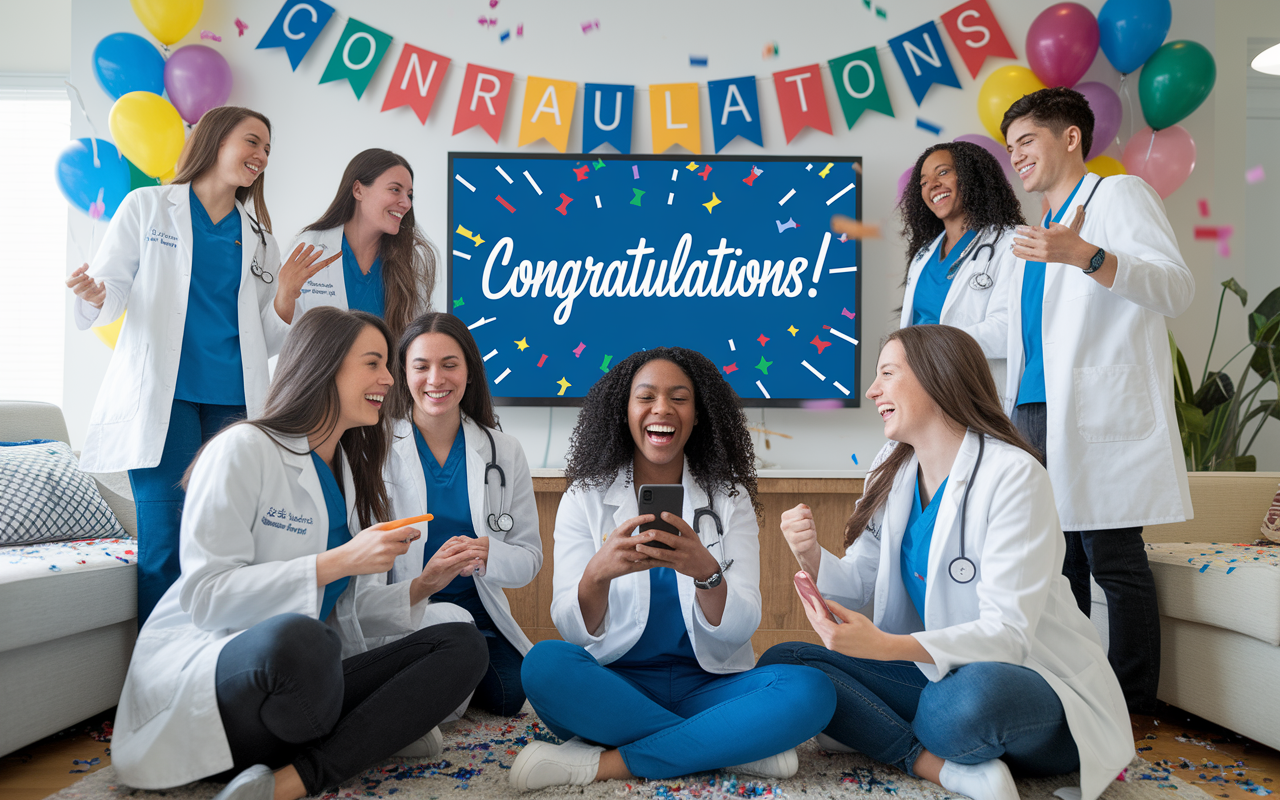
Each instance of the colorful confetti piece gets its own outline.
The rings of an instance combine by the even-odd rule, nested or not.
[[[825,178],[829,173],[834,165],[831,161],[818,173],[820,177],[825,179]]]
[[[508,184],[513,184],[513,181],[510,177],[500,165],[495,166],[495,170],[505,179]]]
[[[778,203],[780,206],[785,205],[785,203],[795,195],[796,191],[793,187]]]
[[[768,341],[770,341],[770,337],[764,336],[766,335],[762,334],[756,339],[762,347],[765,346]]]
[[[243,22],[238,16],[234,21],[234,23],[238,31],[238,34],[241,38],[249,27],[248,24]]]
[[[851,312],[846,308],[842,308],[842,315],[850,319],[854,319],[856,316],[856,312]]]
[[[639,179],[638,165],[633,165],[632,170],[633,168],[633,179]]]
[[[768,375],[768,369],[774,362],[766,360],[762,355],[759,362],[754,368],[760,370],[764,375]]]
[[[756,380],[756,385],[760,390],[766,399],[771,399],[770,395],[760,380]]]
[[[771,42],[764,45],[762,52],[762,58],[767,59],[773,57],[777,57],[779,54],[779,45],[775,42]]]
[[[702,56],[690,55],[689,58],[690,66],[699,67],[704,67],[708,66],[708,57]]]
[[[669,192],[668,200],[667,203],[668,205],[672,205],[674,200],[674,192]]]
[[[705,165],[705,166],[702,172],[698,173],[699,177],[703,178],[705,182],[713,168],[711,164],[709,163]]]
[[[540,368],[544,365],[547,360],[548,356],[546,354],[542,354],[542,355],[536,366]]]
[[[513,341],[513,343],[517,345],[519,351],[522,352],[529,347],[527,341],[527,337],[522,337],[522,339]]]
[[[482,361],[486,362],[498,354],[499,351],[495,348],[489,352],[489,353],[482,357]]]
[[[472,330],[497,320],[497,318],[486,318],[482,316],[480,319],[468,326],[468,330]]]
[[[934,135],[939,135],[942,131],[942,126],[936,124],[925,120],[921,118],[916,118],[916,127],[926,131]]]
[[[726,374],[730,374],[738,370],[736,362],[722,368]]]
[[[821,380],[824,381],[826,380],[825,375],[824,375],[811,365],[806,360],[802,360],[801,364],[809,370],[813,374]]]
[[[479,246],[485,241],[477,235],[473,233],[461,225],[459,225],[456,230],[455,233],[472,240],[477,248]]]
[[[641,197],[645,194],[645,190],[633,188],[632,190],[634,194],[633,199],[628,203],[637,206],[641,206]]]
[[[719,205],[722,201],[719,200],[714,191],[713,196],[711,200],[707,202],[702,204],[707,210],[711,214],[715,206]]]
[[[855,339],[825,324],[823,328],[830,331],[832,335],[834,335],[856,346],[860,343]]]
[[[613,357],[612,355],[605,355],[600,368],[601,372],[608,372],[611,361]]]
[[[779,220],[775,220],[778,229],[778,233],[781,233],[786,230],[791,229],[795,229],[799,227],[799,224],[795,222],[793,218],[790,218],[785,224]]]
[[[527,170],[523,172],[523,174],[539,196],[542,196],[542,191],[539,186],[534,179]]]
[[[582,353],[585,349],[586,346],[585,343],[580,342],[580,344],[575,348],[571,351],[575,354],[575,356],[580,358]]]
[[[850,396],[850,391],[839,382],[837,381],[833,381],[833,386],[842,392],[846,396]],[[855,464],[856,462],[856,456],[855,458]]]
[[[787,331],[794,337],[799,330],[792,325],[787,328]]]
[[[555,382],[562,387],[556,396],[563,396],[566,389],[570,387],[573,384],[569,383],[563,376],[559,381]]]
[[[201,40],[211,40],[217,42],[222,42],[222,37],[208,30],[202,30],[200,36]]]
[[[1265,180],[1266,176],[1264,167],[1261,164],[1248,170],[1245,175],[1247,183],[1252,184],[1260,183]]]
[[[565,216],[567,216],[567,209],[572,200],[568,195],[561,193],[560,195],[561,201],[560,205],[555,210]]]
[[[602,208],[601,200],[599,195],[595,195],[595,200],[596,208]]]
[[[512,370],[509,368],[507,368],[493,381],[495,385],[501,383],[507,376],[511,374]]]
[[[463,298],[459,297],[452,301],[452,308],[456,309],[466,304]]]
[[[826,201],[826,205],[829,206],[855,187],[853,183],[849,183],[849,184]]]
[[[743,182],[752,187],[754,180],[763,172],[753,165],[752,169],[747,177],[743,179]]]
[[[597,20],[585,21],[580,26],[584,34],[587,34],[593,30],[597,30],[601,27],[598,18]]]
[[[587,174],[590,170],[590,163],[581,167],[577,167],[572,169],[577,177],[577,181],[586,180],[588,176]]]
[[[819,336],[815,335],[814,339],[810,343],[817,347],[820,356],[825,348],[831,346],[831,342],[822,341]]]
[[[855,466],[858,465],[858,460],[856,454],[852,454],[851,456]],[[836,384],[837,386],[840,384]],[[848,393],[846,390],[846,394]]]
[[[471,260],[472,256],[469,254],[459,250],[455,249],[452,251],[453,255],[457,256],[465,260]]]
[[[461,183],[472,192],[476,191],[475,187],[466,180],[459,174],[455,174],[455,179]]]
[[[515,213],[516,209],[500,195],[496,196],[496,200],[510,212]]]
[[[1208,218],[1210,215],[1210,209],[1208,200],[1204,198],[1198,199],[1198,207],[1199,213],[1202,218]]]

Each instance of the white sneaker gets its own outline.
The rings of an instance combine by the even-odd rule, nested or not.
[[[1019,794],[1007,765],[998,758],[978,764],[972,765],[959,764],[952,761],[944,761],[938,780],[945,789],[969,797],[973,800],[1019,800]]]
[[[828,753],[856,753],[856,749],[848,746],[823,733],[820,733],[815,736],[815,740],[820,749]]]
[[[543,741],[533,741],[524,747],[513,762],[509,776],[510,785],[520,792],[540,789],[552,786],[585,785],[592,783],[598,774],[600,758],[605,748],[588,744],[576,737],[559,746]]]
[[[434,727],[424,735],[393,755],[392,757],[403,758],[431,758],[441,755],[443,751],[443,737],[439,727]]]
[[[245,769],[234,778],[215,796],[214,800],[272,800],[274,793],[274,778],[273,771],[265,765],[259,764]]]
[[[786,751],[759,760],[728,768],[724,771],[735,774],[744,774],[759,777],[778,779],[784,779],[792,777],[798,770],[798,758],[797,751],[793,748]]]

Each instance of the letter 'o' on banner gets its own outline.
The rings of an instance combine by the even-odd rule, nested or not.
[[[566,151],[578,84],[574,81],[553,80],[529,75],[527,79],[521,119],[521,125],[517,146],[522,146],[543,137],[561,153]]]
[[[295,71],[334,13],[334,8],[319,0],[287,0],[255,49],[269,49],[284,46],[292,68]]]
[[[1016,59],[1016,55],[996,19],[986,0],[969,0],[943,14],[941,18],[956,49],[972,76],[976,78],[987,57],[1000,57]]]
[[[719,152],[738,136],[763,147],[756,82],[755,76],[744,77],[709,82],[708,87],[715,152]]]
[[[478,124],[497,143],[499,139],[514,75],[512,73],[468,63],[456,114],[453,136]]]
[[[451,59],[406,43],[402,51],[381,110],[385,111],[409,105],[422,123],[426,122]]]
[[[851,129],[865,110],[873,110],[893,118],[894,114],[890,97],[881,72],[877,48],[874,46],[828,61],[837,94],[847,125]]]
[[[830,135],[832,130],[826,102],[820,66],[815,64],[779,72],[773,74],[786,141],[790,143],[803,128],[808,126]]]
[[[679,144],[694,154],[700,154],[700,126],[698,84],[694,83],[658,84],[649,86],[649,94],[653,148],[655,154],[663,153],[673,145]]]
[[[394,37],[350,17],[319,83],[323,84],[331,81],[347,79],[358,98],[362,96]]]
[[[935,83],[962,88],[955,73],[935,22],[929,21],[908,32],[889,40],[889,44],[901,69],[916,102],[920,105],[929,89]]]
[[[589,153],[607,142],[621,154],[630,154],[632,138],[632,125],[634,101],[634,85],[588,84],[584,87],[583,134],[583,152]]]

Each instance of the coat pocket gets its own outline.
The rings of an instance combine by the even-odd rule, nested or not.
[[[184,668],[192,657],[193,642],[178,630],[168,630],[144,635],[137,642],[129,676],[129,689],[121,701],[128,704],[132,729],[137,730],[172,705],[180,687]]]
[[[128,353],[118,353],[119,361],[113,360],[100,390],[91,419],[92,424],[109,424],[129,421],[135,417],[139,409],[142,385],[148,366],[149,345],[141,342]]]
[[[1077,368],[1073,370],[1075,400],[1078,431],[1085,442],[1115,442],[1146,439],[1155,429],[1154,407],[1147,385],[1145,367],[1138,365],[1113,365],[1107,366]]]

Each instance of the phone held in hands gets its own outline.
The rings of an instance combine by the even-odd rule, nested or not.
[[[831,620],[837,624],[842,624],[842,620],[833,613],[820,593],[810,576],[805,571],[798,571],[793,578],[798,593],[804,599],[810,601],[826,610]]]
[[[674,525],[663,520],[661,516],[662,512],[668,512],[678,517],[682,515],[684,490],[682,484],[646,484],[640,486],[638,492],[638,509],[640,515],[651,514],[656,518],[651,522],[642,524],[637,532],[643,532],[649,530],[660,530],[677,536],[681,533]],[[664,543],[655,540],[646,545],[661,549],[674,549]]]

